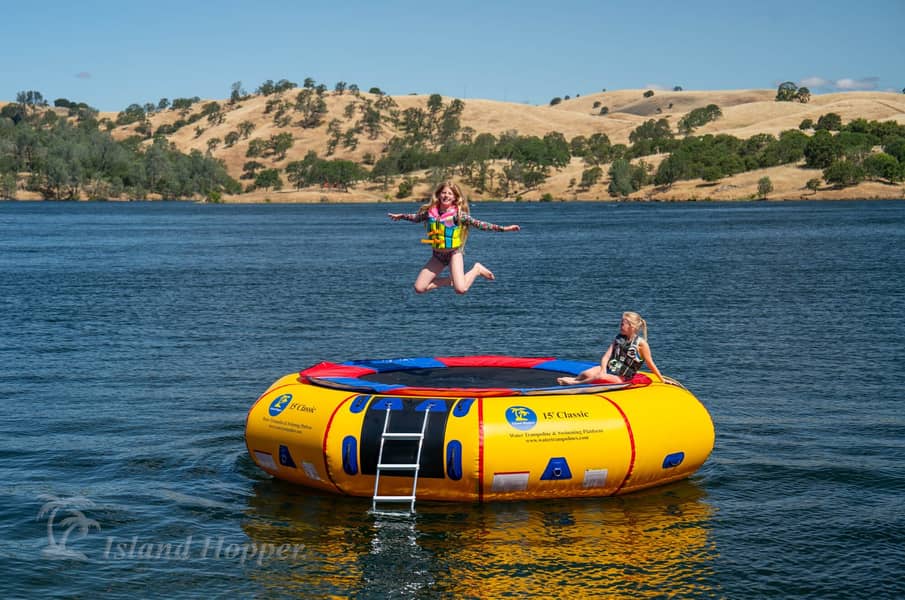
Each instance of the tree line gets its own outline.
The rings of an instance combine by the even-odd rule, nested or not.
[[[326,127],[328,142],[324,158],[313,151],[281,168],[268,167],[267,161],[282,161],[295,143],[291,130],[249,140],[240,184],[228,176],[222,163],[209,156],[219,144],[231,146],[253,134],[255,123],[244,120],[222,138],[209,138],[207,156],[197,151],[181,154],[164,137],[186,124],[197,123],[196,136],[208,125],[222,124],[226,111],[249,97],[239,82],[233,84],[228,103],[201,103],[197,97],[128,105],[113,121],[98,121],[96,109],[60,98],[52,111],[39,92],[22,92],[0,112],[0,193],[11,198],[19,184],[48,198],[113,197],[217,198],[223,193],[282,188],[285,180],[298,189],[315,186],[344,190],[363,180],[379,183],[386,193],[395,184],[397,198],[411,194],[417,172],[425,171],[431,183],[457,175],[479,192],[509,197],[540,187],[550,175],[578,158],[586,165],[579,179],[570,181],[570,189],[587,190],[599,183],[608,164],[608,194],[624,197],[650,184],[667,188],[678,181],[698,178],[711,182],[742,172],[804,161],[805,168],[821,169],[824,182],[833,185],[851,185],[870,178],[895,183],[905,179],[905,125],[857,119],[845,125],[835,112],[802,121],[798,129],[740,139],[729,135],[694,135],[694,130],[722,117],[722,111],[714,104],[692,110],[678,120],[675,133],[668,119],[649,119],[631,131],[628,144],[614,144],[601,132],[568,140],[559,132],[530,137],[511,130],[498,135],[479,133],[461,123],[465,102],[431,94],[423,106],[400,110],[393,98],[372,87],[367,97],[353,84],[337,82],[332,93],[354,97],[344,110],[345,121],[335,118],[327,121],[326,86],[307,77],[301,88],[289,80],[266,81],[254,92],[268,97],[264,111],[277,127]],[[366,152],[360,162],[330,158],[339,146],[354,151],[362,134],[370,139],[387,138],[378,157]],[[778,89],[777,100],[806,102],[810,92],[787,82]],[[181,118],[152,132],[148,115],[161,110],[178,110]],[[136,135],[117,143],[108,132],[117,125],[136,123]],[[665,154],[656,169],[645,157]]]
[[[19,187],[35,192],[48,199],[107,199],[125,197],[132,199],[144,199],[152,195],[170,199],[206,198],[217,199],[223,193],[239,193],[242,187],[228,175],[223,163],[197,151],[186,154],[179,151],[163,137],[156,138],[149,144],[143,144],[140,135],[118,142],[99,126],[96,109],[64,100],[55,105],[68,111],[62,116],[42,102],[35,101],[39,94],[32,92],[27,102],[10,103],[0,110],[0,197],[15,198]]]

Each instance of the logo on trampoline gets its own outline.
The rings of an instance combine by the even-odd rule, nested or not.
[[[279,396],[273,400],[269,407],[269,412],[270,416],[276,416],[280,414],[289,404],[292,399],[292,394],[284,394]]]
[[[517,429],[525,431],[532,429],[537,423],[537,417],[534,411],[528,407],[518,406],[508,407],[506,413],[506,417],[509,424]]]

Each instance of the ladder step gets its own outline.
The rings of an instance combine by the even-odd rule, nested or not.
[[[384,439],[409,440],[421,440],[424,436],[419,432],[388,432],[383,434]]]
[[[409,502],[416,498],[413,496],[374,496],[373,499],[375,501],[385,501],[390,502],[394,501],[399,502]]]
[[[396,464],[390,463],[379,463],[377,466],[378,469],[390,470],[395,469],[412,469],[416,470],[420,468],[418,463],[407,464],[401,463]]]

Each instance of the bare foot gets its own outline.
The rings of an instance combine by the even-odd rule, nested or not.
[[[576,381],[574,377],[559,377],[561,378],[557,378],[557,383],[561,385],[571,385],[576,383]]]
[[[483,277],[489,280],[494,280],[495,278],[494,274],[482,264],[478,262],[474,265],[477,270],[478,268],[478,273]]]

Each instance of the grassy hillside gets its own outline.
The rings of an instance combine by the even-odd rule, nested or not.
[[[905,95],[880,92],[853,92],[812,96],[810,103],[774,102],[775,90],[754,90],[657,92],[646,99],[643,90],[618,90],[573,98],[552,106],[537,106],[466,98],[460,124],[478,133],[500,134],[509,131],[541,137],[550,132],[561,132],[567,139],[604,132],[614,144],[629,144],[629,134],[646,120],[667,118],[675,132],[678,120],[693,109],[716,103],[724,116],[696,130],[694,135],[727,134],[744,139],[759,133],[778,135],[783,130],[796,129],[804,118],[815,120],[830,111],[840,115],[844,123],[856,118],[905,123]],[[224,161],[230,174],[238,180],[247,161],[256,159],[268,168],[284,169],[290,162],[300,160],[311,150],[322,158],[340,158],[362,163],[368,153],[378,159],[390,140],[401,133],[384,120],[381,132],[374,139],[359,133],[354,150],[339,144],[332,155],[328,155],[328,124],[335,120],[341,132],[350,129],[360,117],[360,104],[380,98],[374,95],[327,92],[324,97],[327,111],[318,127],[304,128],[293,122],[281,127],[275,124],[273,105],[281,100],[292,103],[299,90],[295,88],[280,95],[252,96],[233,104],[225,100],[201,100],[184,113],[171,109],[152,114],[149,120],[151,132],[201,110],[206,103],[217,101],[222,108],[222,121],[213,123],[203,118],[166,136],[182,151],[200,150]],[[633,198],[667,200],[700,199],[743,199],[755,196],[758,178],[769,176],[775,188],[770,198],[796,198],[903,197],[903,186],[868,182],[843,190],[821,189],[815,193],[805,189],[805,182],[821,173],[791,165],[739,174],[716,182],[682,181],[665,190],[649,186],[633,194]],[[262,191],[226,198],[230,201],[362,201],[386,199],[387,193],[378,184],[360,183],[347,192],[312,189],[297,191],[287,184],[282,191]],[[552,175],[538,188],[520,193],[522,200],[539,199],[547,193],[557,199],[580,200],[609,199],[606,176],[586,191],[578,191],[570,182],[580,179],[586,164],[574,157],[568,166]],[[248,158],[249,144],[288,131],[295,141],[284,157]],[[398,111],[426,107],[429,98],[426,94],[392,97]],[[228,148],[223,141],[244,122],[253,124],[253,131]],[[114,129],[112,134],[120,140],[136,133],[136,123]],[[415,186],[415,197],[425,194],[429,186],[424,181]],[[645,162],[656,165],[663,157],[645,157]],[[222,141],[212,147],[208,143],[214,138]],[[101,114],[115,120],[116,114]],[[454,99],[443,98],[445,105]]]

